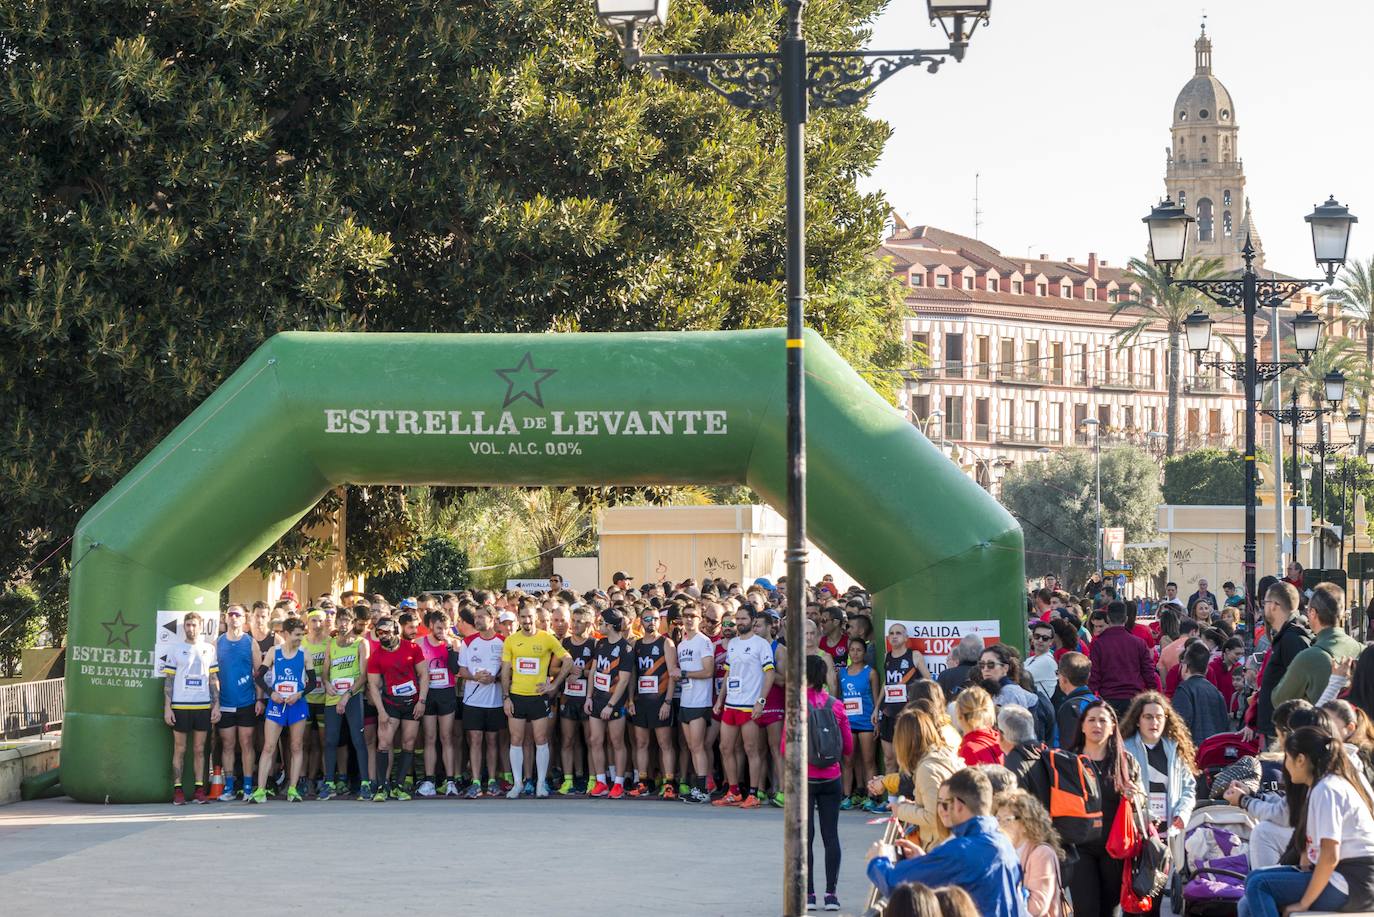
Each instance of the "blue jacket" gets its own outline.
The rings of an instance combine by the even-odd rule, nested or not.
[[[1177,816],[1186,825],[1193,811],[1196,799],[1196,780],[1190,769],[1177,760],[1177,743],[1166,737],[1161,739],[1165,752],[1169,770],[1166,788],[1166,805],[1170,822]],[[1138,733],[1123,741],[1125,750],[1134,756],[1140,768],[1142,789],[1148,792],[1148,763],[1147,752],[1142,739]]]
[[[999,831],[996,819],[991,816],[977,816],[951,829],[952,837],[922,856],[895,862],[885,857],[875,857],[868,862],[867,875],[884,897],[889,896],[894,888],[906,882],[915,881],[931,886],[956,885],[968,892],[982,917],[1028,917],[1021,888],[1022,874],[1018,856],[1006,836]]]

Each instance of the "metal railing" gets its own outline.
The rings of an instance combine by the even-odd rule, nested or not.
[[[1203,376],[1199,376],[1185,380],[1182,387],[1185,393],[1194,394],[1229,394],[1235,391],[1232,381],[1227,378]]]
[[[997,434],[997,441],[1004,444],[1019,445],[1054,446],[1063,444],[1063,430],[1046,427],[1022,427],[1012,426],[1001,428]]]
[[[1034,363],[1025,363],[1021,364],[1000,364],[997,368],[997,381],[1009,384],[1034,385],[1044,385],[1051,381],[1052,371],[1050,367],[1041,366]]]
[[[14,738],[35,733],[42,734],[61,726],[64,714],[65,702],[64,679],[57,678],[0,686],[0,738]]]
[[[1104,371],[1096,374],[1092,379],[1091,383],[1094,387],[1103,389],[1134,390],[1149,389],[1153,387],[1153,380],[1150,374],[1124,371]]]

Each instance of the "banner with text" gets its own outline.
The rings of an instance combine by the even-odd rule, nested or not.
[[[947,621],[906,620],[897,618],[889,618],[886,623],[889,628],[897,622],[906,626],[909,636],[909,646],[923,654],[931,677],[936,677],[946,669],[948,657],[956,648],[965,635],[973,634],[983,639],[985,647],[1000,642],[1000,629],[997,620]]]

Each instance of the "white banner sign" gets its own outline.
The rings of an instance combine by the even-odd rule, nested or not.
[[[997,620],[953,621],[925,621],[888,618],[885,626],[889,628],[895,623],[901,623],[907,628],[910,647],[922,653],[932,678],[936,677],[947,668],[947,661],[965,635],[972,634],[982,638],[986,647],[1000,642],[1000,626]]]
[[[506,584],[506,590],[513,590],[518,589],[526,593],[545,592],[551,591],[550,579],[544,579],[507,579]],[[564,579],[562,589],[572,589],[571,583]]]

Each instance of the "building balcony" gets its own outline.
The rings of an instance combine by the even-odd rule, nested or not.
[[[1055,428],[1041,427],[1013,427],[1000,428],[997,433],[996,440],[999,444],[1022,446],[1062,446],[1064,442],[1063,431]]]
[[[1233,382],[1229,378],[1207,377],[1196,377],[1184,381],[1182,388],[1185,393],[1201,395],[1215,395],[1232,394],[1234,390]]]
[[[1031,363],[1026,364],[999,364],[996,369],[997,381],[1003,384],[1027,386],[1040,386],[1062,381],[1062,370],[1057,371],[1050,367],[1041,366]],[[1059,380],[1054,379],[1056,375],[1060,376]]]
[[[1101,390],[1124,391],[1136,391],[1153,388],[1153,380],[1150,374],[1125,371],[1104,371],[1093,374],[1090,386]]]
[[[940,369],[940,374],[943,378],[950,379],[961,379],[965,378],[967,369],[966,364],[962,361],[947,361]]]
[[[973,423],[973,437],[975,441],[982,442],[990,442],[991,428],[989,424],[985,423]]]

